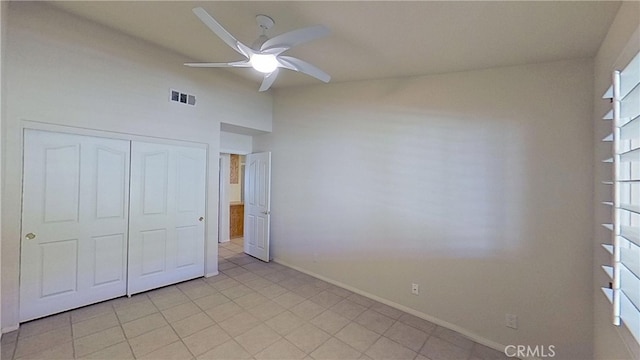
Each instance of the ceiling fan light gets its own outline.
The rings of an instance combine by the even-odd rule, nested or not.
[[[252,67],[259,72],[267,74],[273,72],[278,66],[278,62],[275,55],[269,54],[255,54],[251,56],[250,62]]]

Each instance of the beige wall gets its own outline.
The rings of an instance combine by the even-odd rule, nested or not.
[[[3,162],[5,186],[2,195],[2,327],[5,331],[16,326],[18,321],[18,308],[22,148],[22,129],[30,121],[108,132],[118,136],[139,136],[204,143],[208,146],[208,181],[206,243],[206,274],[217,273],[218,164],[221,122],[262,131],[271,131],[271,95],[256,92],[257,85],[220,72],[186,68],[182,64],[186,58],[87,21],[66,14],[39,3],[11,2],[8,7],[5,66],[6,103]],[[170,87],[198,96],[197,106],[193,107],[168,102]]]
[[[594,201],[595,205],[594,256],[593,270],[594,274],[594,357],[598,359],[640,359],[640,347],[625,328],[612,325],[612,312],[611,305],[599,288],[607,286],[609,280],[599,266],[610,263],[611,259],[600,244],[609,242],[610,233],[598,224],[611,222],[611,213],[610,208],[599,206],[600,202],[611,200],[611,188],[603,185],[599,182],[610,177],[611,165],[605,165],[600,161],[611,156],[611,143],[604,143],[600,140],[611,132],[611,121],[602,121],[602,116],[611,109],[608,101],[601,98],[604,93],[610,85],[612,71],[616,69],[621,70],[640,49],[640,2],[624,2],[619,11],[594,61],[594,135],[595,151],[594,156],[595,182]]]
[[[231,133],[225,131],[221,131],[220,150],[222,153],[239,154],[248,154],[252,152],[252,136],[250,135]]]
[[[424,317],[464,333],[485,344],[500,348],[500,344],[555,345],[558,359],[589,359],[592,355],[592,248],[590,242],[593,218],[592,123],[593,66],[591,60],[577,60],[430,76],[325,85],[277,91],[274,96],[274,133],[254,137],[254,151],[272,150],[272,251],[275,259],[418,312]],[[520,325],[518,331],[505,327],[505,313],[517,314]],[[420,296],[410,295],[411,282],[420,284]]]
[[[622,60],[617,57],[632,36],[638,36],[639,3],[625,1],[594,63],[596,101],[591,116],[592,63],[581,60],[404,79],[328,85],[276,92],[274,134],[254,138],[256,150],[273,150],[273,248],[275,258],[418,312],[428,318],[464,332],[487,344],[555,344],[559,358],[591,358],[592,323],[595,358],[631,358],[618,330],[609,323],[607,303],[597,289],[601,286],[600,262],[606,260],[598,245],[603,234],[599,226],[590,231],[606,214],[596,206],[595,222],[588,210],[605,195],[596,183],[595,201],[591,201],[592,179],[603,171],[598,160],[606,149],[598,142],[606,130],[598,119],[604,106],[599,100],[611,69]],[[271,131],[271,98],[255,92],[255,86],[227,75],[182,68],[182,57],[85,21],[50,9],[45,5],[1,2],[2,50],[0,54],[0,98],[2,121],[0,144],[2,188],[1,306],[2,329],[17,324],[21,154],[21,130],[26,120],[113,132],[199,142],[209,145],[209,188],[217,189],[217,176],[220,122],[263,131]],[[199,106],[190,108],[166,102],[169,87],[197,94]],[[504,327],[504,312],[518,314],[521,328],[515,331]],[[217,191],[208,192],[208,219],[217,218]],[[217,235],[217,223],[207,223],[208,243]],[[409,284],[419,282],[421,296],[409,295]],[[591,298],[592,278],[584,275],[595,268],[595,295]],[[589,139],[596,139],[594,170],[589,154],[594,151]],[[218,248],[210,245],[208,257],[214,260]],[[587,119],[595,116],[595,134]],[[595,238],[595,252],[585,240]]]

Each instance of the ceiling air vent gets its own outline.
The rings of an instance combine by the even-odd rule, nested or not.
[[[195,106],[196,102],[196,100],[195,95],[185,93],[175,90],[171,89],[170,92],[170,101],[173,102],[181,103],[187,105]]]

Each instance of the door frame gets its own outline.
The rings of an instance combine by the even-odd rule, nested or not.
[[[218,211],[219,217],[218,222],[219,226],[218,235],[218,244],[226,243],[231,240],[229,229],[229,221],[225,220],[230,218],[230,211],[229,209],[230,203],[227,196],[219,195],[223,193],[228,193],[228,187],[225,181],[223,181],[223,174],[225,179],[229,179],[230,170],[224,170],[223,165],[227,167],[229,166],[229,159],[223,160],[223,155],[227,156],[230,155],[240,155],[245,156],[252,153],[251,151],[228,149],[221,148],[219,152],[220,164],[219,172],[218,199]],[[225,232],[220,225],[224,221],[227,229]]]
[[[218,221],[218,244],[226,243],[230,241],[230,231],[229,227],[230,223],[229,197],[228,196],[229,188],[228,184],[230,179],[230,153],[219,153],[219,197],[218,212],[219,216]]]

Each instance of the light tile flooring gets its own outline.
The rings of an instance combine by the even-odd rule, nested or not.
[[[457,333],[276,263],[264,263],[242,253],[242,238],[220,245],[219,275],[211,278],[201,278],[133,296],[120,298],[22,324],[19,330],[2,335],[2,359],[278,359],[474,359],[505,359],[503,354],[474,342]]]

